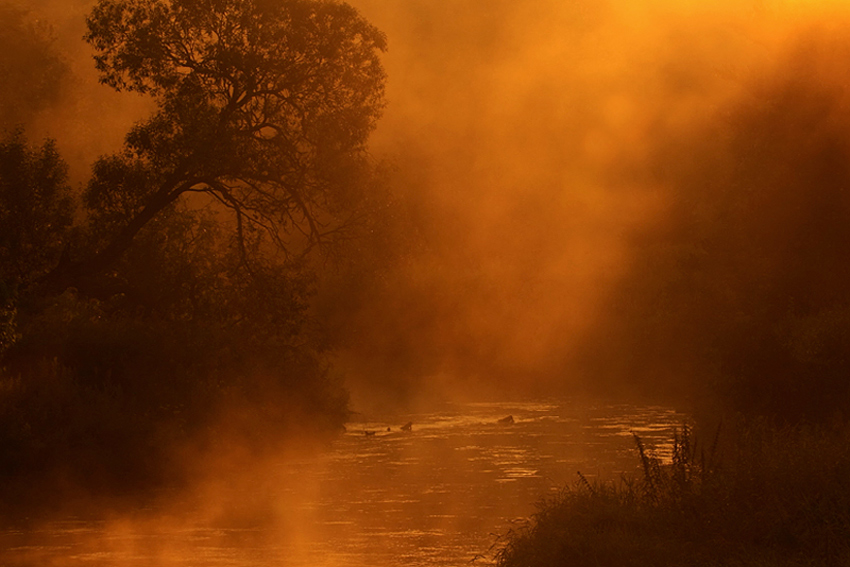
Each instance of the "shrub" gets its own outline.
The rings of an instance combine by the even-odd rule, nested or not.
[[[591,484],[581,477],[576,485],[541,503],[538,511],[523,527],[508,534],[496,557],[499,567],[568,566],[706,566],[725,565],[758,566],[847,565],[850,560],[850,431],[845,425],[838,428],[772,427],[760,422],[743,425],[722,453],[700,451],[693,435],[686,427],[673,438],[673,460],[666,464],[646,451],[638,438],[636,442],[644,474],[636,479],[623,478],[618,484]]]

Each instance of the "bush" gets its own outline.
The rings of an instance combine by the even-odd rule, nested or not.
[[[643,470],[642,478],[621,480],[619,484],[589,484],[582,476],[575,486],[540,504],[538,513],[521,528],[509,534],[497,554],[498,567],[571,566],[710,566],[729,565],[752,566],[850,565],[850,428],[773,427],[759,422],[742,426],[733,442],[722,451],[722,460],[714,450],[701,451],[687,427],[673,441],[673,459],[667,465],[645,451],[638,438],[637,447]]]
[[[213,453],[233,443],[257,451],[271,452],[302,436],[321,437],[339,429],[348,416],[347,395],[320,353],[304,345],[293,344],[293,336],[241,334],[209,320],[170,320],[155,312],[134,314],[112,303],[81,297],[72,291],[43,301],[24,318],[22,336],[7,352],[0,367],[0,485],[0,517],[4,506],[29,510],[40,501],[63,500],[76,491],[90,501],[147,498],[163,487],[180,487],[190,473],[180,456],[190,447],[202,447]],[[207,457],[194,450],[195,458]]]
[[[162,485],[166,471],[170,472],[167,444],[163,443],[161,425],[146,419],[120,391],[107,388],[94,388],[80,384],[69,370],[54,362],[42,362],[24,376],[10,376],[7,371],[0,374],[0,508],[4,516],[19,510],[30,513],[39,506],[50,505],[58,490],[66,491],[72,487],[74,492],[95,499],[129,496],[140,490]]]

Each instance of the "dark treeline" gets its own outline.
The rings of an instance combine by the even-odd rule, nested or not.
[[[95,161],[89,181],[79,188],[70,186],[67,167],[54,142],[29,140],[25,128],[31,115],[48,106],[61,88],[65,63],[55,49],[49,27],[35,22],[29,12],[4,6],[0,43],[18,46],[1,51],[20,88],[4,80],[0,172],[0,485],[1,514],[21,504],[31,513],[36,500],[57,502],[55,489],[82,490],[83,497],[148,494],[153,487],[179,484],[188,470],[182,450],[225,452],[230,441],[261,451],[299,435],[314,436],[340,429],[348,415],[347,394],[326,358],[332,337],[319,326],[311,302],[317,287],[317,268],[329,266],[343,249],[351,263],[359,235],[380,233],[379,209],[388,214],[377,171],[364,148],[382,108],[384,72],[378,57],[385,46],[384,36],[345,4],[322,2],[103,0],[89,13],[87,34],[103,84],[149,97],[155,110],[127,133],[124,147]]]
[[[696,404],[794,422],[828,420],[847,413],[850,298],[846,284],[850,267],[850,195],[850,135],[846,73],[840,62],[849,54],[846,40],[832,37],[802,39],[774,73],[753,81],[746,96],[718,110],[701,126],[683,136],[661,137],[649,162],[636,172],[637,180],[658,190],[665,207],[658,220],[632,234],[634,258],[628,275],[610,297],[608,310],[587,342],[585,361],[592,374],[612,377],[616,385],[648,393],[686,396]],[[630,387],[618,379],[627,375],[633,377]]]

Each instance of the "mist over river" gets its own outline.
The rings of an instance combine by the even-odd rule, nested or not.
[[[497,537],[534,512],[536,501],[577,480],[577,470],[588,478],[612,478],[635,471],[638,464],[631,433],[636,433],[661,454],[668,449],[673,430],[687,417],[667,407],[551,400],[534,402],[450,404],[426,413],[378,416],[357,414],[340,437],[320,454],[274,465],[263,482],[240,487],[234,501],[266,503],[261,514],[209,514],[139,512],[146,519],[92,520],[73,518],[33,528],[6,529],[0,536],[0,564],[7,566],[65,565],[149,567],[174,565],[259,567],[274,566],[364,567],[381,566],[458,566],[490,563]],[[513,425],[498,421],[512,415]],[[412,421],[410,432],[401,428]]]

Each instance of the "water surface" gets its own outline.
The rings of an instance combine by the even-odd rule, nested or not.
[[[326,451],[310,457],[278,463],[267,471],[262,482],[241,487],[237,500],[258,503],[262,513],[235,518],[229,513],[188,515],[158,519],[98,521],[74,519],[25,530],[7,530],[0,535],[0,564],[12,566],[56,565],[123,566],[345,567],[460,566],[491,563],[493,546],[499,536],[535,511],[535,503],[577,479],[578,470],[588,478],[610,479],[634,472],[638,466],[631,433],[638,433],[648,445],[663,453],[668,450],[672,432],[685,418],[671,408],[617,404],[592,404],[552,400],[543,402],[451,404],[426,413],[377,416],[359,415]],[[509,414],[514,419],[511,425],[498,423]],[[410,432],[400,429],[406,422],[413,422]],[[149,510],[140,517],[158,516]]]

